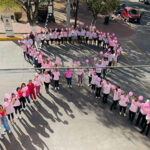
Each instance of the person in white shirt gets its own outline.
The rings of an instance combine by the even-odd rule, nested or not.
[[[89,39],[89,35],[90,33],[88,29],[86,31],[86,44],[88,44]]]
[[[108,97],[111,92],[111,84],[108,79],[105,84],[104,82],[102,86],[103,90],[103,103],[107,103],[107,101]]]
[[[105,79],[106,74],[107,72],[107,68],[103,68],[107,66],[108,66],[109,62],[107,57],[104,57],[103,61],[102,59],[103,72],[103,78]]]
[[[120,87],[115,88],[117,89],[112,89],[114,95],[113,96],[113,102],[110,108],[111,112],[112,111],[114,107],[115,110],[119,101],[120,92],[118,92],[118,89],[120,89]]]
[[[45,34],[42,32],[41,31],[40,37],[41,43],[42,41],[42,47],[44,44]]]
[[[96,64],[94,64],[95,66],[96,68],[97,66],[96,70],[97,76],[100,77],[101,77],[102,69],[103,69],[102,66],[103,66],[101,60],[98,60],[100,61]]]
[[[139,103],[141,102],[139,102],[137,97],[135,95],[134,99],[131,97],[129,97],[129,99],[131,103],[130,107],[129,108],[129,119],[132,123],[134,119],[139,107]]]
[[[96,87],[96,84],[98,76],[97,76],[95,71],[92,75],[91,86],[92,84],[91,88],[91,92],[94,92]]]
[[[61,34],[62,33],[58,32],[58,45],[60,45],[61,39]]]
[[[55,89],[55,90],[58,89],[59,91],[59,83],[60,73],[57,68],[53,71],[54,78],[53,76],[54,83]]]
[[[47,95],[49,92],[49,85],[51,81],[52,78],[51,77],[46,70],[43,75],[45,88]]]
[[[93,37],[95,45],[96,45],[97,39],[97,34],[94,30],[93,35]]]
[[[85,38],[84,40],[86,34],[86,30],[83,28],[82,27],[81,34],[81,43],[85,42]]]
[[[119,96],[120,100],[119,102],[120,108],[120,116],[122,113],[122,111],[123,109],[124,117],[126,116],[126,112],[127,104],[129,103],[129,99],[127,93],[123,93],[125,94]]]
[[[68,35],[69,39],[69,43],[72,43],[72,32],[70,28],[69,27],[69,31]]]
[[[101,47],[102,40],[102,36],[101,31],[98,36],[98,47]]]

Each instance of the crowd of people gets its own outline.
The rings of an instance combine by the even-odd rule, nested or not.
[[[88,59],[85,59],[88,70],[88,85],[91,90],[91,93],[95,94],[95,98],[101,100],[105,105],[111,93],[113,96],[112,103],[109,110],[113,111],[119,104],[119,114],[125,117],[127,110],[127,106],[129,106],[129,119],[132,123],[134,121],[137,114],[138,114],[136,121],[136,126],[140,125],[142,128],[141,133],[144,133],[146,129],[146,135],[148,135],[150,128],[150,102],[148,99],[145,103],[142,96],[137,97],[131,92],[127,93],[120,89],[122,88],[111,85],[110,81],[106,79],[106,74],[112,70],[107,68],[107,66],[115,66],[122,49],[114,33],[112,34],[99,32],[95,27],[81,26],[83,27],[78,26],[75,29],[72,25],[72,28],[60,29],[45,29],[44,28],[45,32],[37,33],[35,32],[28,35],[24,35],[18,42],[23,50],[25,60],[26,60],[33,64],[37,68],[39,69],[38,73],[35,73],[33,81],[31,79],[27,84],[23,83],[11,94],[5,94],[4,99],[4,104],[0,106],[0,118],[1,122],[0,133],[0,138],[3,138],[2,134],[4,133],[2,129],[2,123],[5,130],[11,133],[11,129],[9,124],[13,125],[15,122],[14,117],[21,119],[22,117],[21,115],[23,111],[26,111],[26,105],[32,105],[33,101],[37,102],[37,98],[41,95],[40,89],[43,84],[45,87],[46,94],[50,93],[49,86],[51,82],[55,90],[60,90],[59,83],[60,78],[63,78],[58,70],[59,66],[59,61],[52,62],[50,57],[46,57],[45,53],[38,49],[45,44],[45,40],[47,45],[52,44],[62,44],[68,42],[72,43],[76,42],[81,43],[94,44],[104,49],[105,53],[101,50],[99,56],[93,59],[93,67],[90,67]],[[85,71],[81,65],[80,61],[77,61],[77,67],[75,67],[74,63],[70,62],[71,67],[67,67],[66,71],[64,72],[67,83],[67,88],[72,88],[72,78],[75,69],[77,70],[78,86],[83,86],[83,80],[85,76]]]

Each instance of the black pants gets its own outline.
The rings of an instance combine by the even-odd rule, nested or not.
[[[51,83],[48,83],[44,82],[45,88],[47,90],[49,90],[49,84]]]
[[[118,102],[118,100],[114,100],[116,101],[113,100],[112,106],[111,104],[110,110],[113,110],[113,108],[116,109]]]
[[[49,40],[45,40],[47,41],[47,45],[49,45]]]
[[[96,90],[96,97],[102,97],[100,95],[101,91],[101,87],[97,87]]]
[[[64,43],[63,36],[61,39],[61,43],[63,44]]]
[[[86,37],[86,44],[88,44],[88,39],[90,38]]]
[[[71,43],[72,39],[72,37],[69,37],[69,43]]]
[[[89,86],[91,83],[92,77],[89,76]]]
[[[41,40],[42,44],[43,47],[44,44],[44,40]]]
[[[103,69],[103,78],[105,78],[107,69]]]
[[[123,113],[126,113],[126,107],[122,106],[120,106],[120,111],[121,113],[123,109]]]
[[[112,64],[112,61],[110,61],[108,65],[109,66],[113,65]]]
[[[148,136],[149,133],[149,130],[150,130],[150,123],[148,125],[146,120],[143,126],[141,133],[143,133],[145,130],[146,129],[146,136]],[[146,128],[147,128],[147,129]]]
[[[14,114],[12,113],[10,114],[8,114],[8,118],[9,120],[13,120],[14,118]]]
[[[59,87],[59,80],[54,80],[54,84],[55,88],[58,87]]]
[[[16,115],[18,111],[20,115],[21,113],[21,104],[20,106],[16,106],[14,107],[15,111],[15,113]]]
[[[96,86],[97,85],[93,84],[92,85],[91,89],[94,90],[95,90]]]
[[[136,125],[137,127],[140,121],[142,123],[139,125],[143,126],[145,119],[145,115],[143,115],[140,111],[138,117],[136,121]]]
[[[108,95],[110,94],[104,94],[103,92],[103,103],[107,103]]]
[[[19,100],[21,104],[21,108],[25,108],[26,101],[25,97],[22,96]]]
[[[98,47],[100,47],[102,42],[101,40],[98,40]]]
[[[98,77],[101,77],[101,73],[96,73]]]
[[[51,39],[51,44],[53,44],[53,39]]]
[[[136,113],[129,110],[129,118],[131,122],[134,120]]]

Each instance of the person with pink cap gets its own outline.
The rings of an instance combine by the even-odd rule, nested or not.
[[[41,80],[41,78],[40,78],[38,73],[35,73],[34,82],[35,87],[36,91],[36,96],[37,96],[41,95],[40,90],[42,84],[43,84]]]
[[[5,94],[4,102],[3,107],[3,108],[5,111],[8,117],[8,119],[13,126],[14,120],[14,108],[11,100],[11,96],[9,94]]]

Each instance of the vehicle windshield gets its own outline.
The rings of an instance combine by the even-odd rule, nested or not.
[[[137,15],[139,13],[135,10],[131,10],[129,11],[130,15]]]

